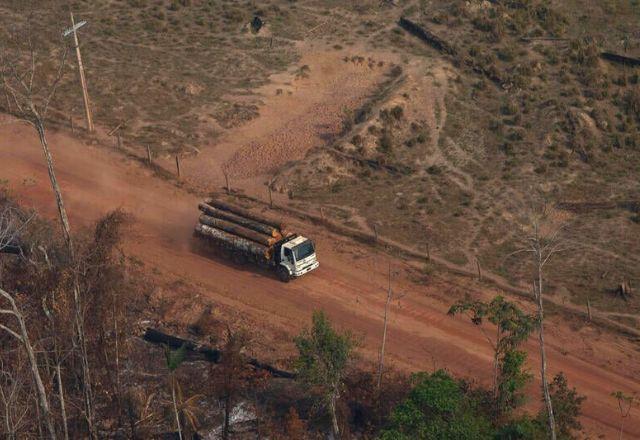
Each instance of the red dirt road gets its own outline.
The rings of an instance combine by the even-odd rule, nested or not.
[[[200,296],[244,313],[269,330],[292,334],[308,323],[312,310],[322,308],[339,325],[363,336],[365,358],[375,359],[381,328],[381,317],[384,305],[388,256],[327,232],[319,227],[293,222],[293,226],[316,239],[321,265],[319,270],[292,283],[284,284],[265,273],[235,267],[192,251],[191,230],[197,214],[197,197],[152,175],[150,171],[116,153],[85,145],[63,134],[51,133],[50,143],[72,227],[87,226],[109,210],[123,208],[135,216],[137,225],[128,250],[147,264],[176,279],[185,279],[196,285]],[[399,273],[394,278],[394,290],[407,294],[393,303],[388,341],[388,360],[398,368],[414,371],[445,367],[457,374],[476,378],[487,385],[490,380],[491,354],[482,332],[462,319],[453,319],[446,315],[447,306],[466,291],[481,291],[487,295],[495,293],[444,273],[434,276],[427,285],[414,283],[415,274],[402,262],[393,262]],[[583,422],[589,433],[614,438],[619,421],[617,405],[610,393],[615,390],[640,392],[640,354],[636,345],[623,338],[585,325],[575,331],[560,315],[548,320],[549,366],[552,374],[563,370],[573,386],[586,395]],[[14,124],[0,128],[0,180],[6,179],[14,195],[25,205],[34,207],[42,214],[53,218],[56,213],[42,154],[36,138],[29,127]],[[626,438],[640,438],[640,413],[634,411],[625,424]],[[534,337],[528,344],[531,371],[535,373],[539,360]],[[531,386],[531,394],[537,400],[539,385]]]

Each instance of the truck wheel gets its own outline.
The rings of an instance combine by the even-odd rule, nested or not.
[[[279,266],[277,270],[277,275],[281,282],[289,282],[291,277],[287,268],[283,266]]]
[[[239,265],[244,265],[247,261],[247,259],[245,255],[239,252],[234,252],[232,258],[233,258],[233,262]]]

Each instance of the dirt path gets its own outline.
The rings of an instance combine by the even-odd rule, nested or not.
[[[326,232],[322,228],[293,222],[295,227],[317,240],[321,268],[316,272],[289,284],[282,284],[268,274],[234,266],[192,251],[191,232],[196,213],[196,197],[151,175],[149,171],[115,153],[87,146],[62,134],[51,134],[50,142],[73,228],[89,224],[109,210],[123,208],[135,216],[137,223],[128,251],[137,256],[150,267],[178,280],[186,279],[198,286],[195,294],[245,313],[271,330],[291,335],[306,325],[313,309],[323,308],[336,323],[363,335],[365,358],[375,360],[385,297],[387,256]],[[389,359],[396,367],[411,370],[445,367],[458,374],[476,378],[487,385],[490,380],[490,350],[477,328],[460,319],[449,318],[445,313],[450,303],[465,292],[476,289],[469,280],[435,276],[427,283],[415,283],[416,272],[401,262],[397,263],[399,272],[394,281],[396,290],[408,293],[400,302],[394,302],[388,340]],[[626,339],[585,326],[573,331],[571,323],[554,316],[548,323],[549,363],[552,374],[564,370],[571,384],[589,397],[584,406],[584,425],[593,434],[614,435],[619,420],[615,402],[609,395],[613,390],[640,391],[640,355],[636,347]],[[7,180],[12,191],[25,205],[35,207],[44,215],[55,217],[53,201],[40,149],[31,129],[21,125],[0,126],[0,179]],[[640,416],[636,411],[626,425],[627,436],[640,437]],[[531,356],[530,367],[534,373],[539,361],[534,341],[526,346]],[[278,352],[289,350],[290,344],[279,342]],[[532,396],[538,393],[537,381],[531,388]]]
[[[325,144],[340,132],[345,112],[352,111],[361,105],[384,79],[390,69],[389,57],[374,60],[365,58],[351,61],[351,57],[366,55],[366,51],[354,47],[347,50],[328,50],[304,43],[300,50],[304,54],[295,72],[289,71],[272,76],[269,84],[255,91],[268,104],[260,108],[260,116],[237,128],[226,132],[216,144],[203,148],[201,154],[183,160],[182,166],[186,180],[200,187],[221,187],[225,182],[224,172],[228,174],[234,188],[241,188],[246,191],[264,193],[263,185],[278,168],[290,161],[302,159],[308,150]],[[163,165],[172,170],[175,165],[168,159]]]

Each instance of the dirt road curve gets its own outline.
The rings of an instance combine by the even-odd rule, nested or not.
[[[51,134],[50,139],[59,179],[70,214],[72,228],[87,225],[109,210],[122,208],[133,214],[137,221],[136,234],[128,249],[146,263],[178,279],[187,279],[199,286],[199,294],[246,314],[273,330],[294,333],[307,323],[312,310],[322,307],[335,322],[364,336],[364,356],[374,360],[381,329],[380,318],[384,307],[387,257],[342,238],[331,236],[318,227],[299,224],[294,225],[317,240],[322,267],[316,272],[289,284],[283,284],[266,274],[235,267],[192,251],[191,233],[196,213],[196,197],[151,175],[149,171],[113,152],[84,145],[62,134]],[[446,367],[457,374],[476,377],[486,384],[490,379],[490,350],[478,329],[464,320],[447,317],[445,312],[451,300],[447,296],[470,289],[469,281],[442,275],[435,276],[426,286],[413,283],[411,271],[399,261],[395,285],[397,291],[407,293],[398,301],[394,301],[388,341],[389,359],[396,367],[414,370]],[[551,372],[565,371],[571,384],[589,397],[584,406],[584,425],[591,434],[614,437],[619,420],[616,404],[609,394],[615,390],[640,391],[640,355],[632,343],[623,338],[583,326],[575,331],[559,317],[553,317],[548,324]],[[16,124],[0,127],[0,179],[8,180],[12,191],[23,203],[36,208],[44,215],[54,217],[55,211],[41,151],[30,128]],[[626,438],[640,438],[640,410],[625,423]],[[539,362],[533,339],[528,345],[533,373]],[[532,388],[532,395],[538,395],[537,383]]]

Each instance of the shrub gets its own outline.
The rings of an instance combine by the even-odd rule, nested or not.
[[[625,110],[628,115],[632,115],[636,117],[636,118],[640,117],[640,90],[636,87],[632,87],[626,91],[623,100]]]
[[[381,136],[378,141],[378,150],[386,155],[390,155],[392,152],[393,143],[393,139],[391,134],[389,130],[384,130]]]
[[[456,381],[443,370],[439,370],[432,374],[420,373],[414,376],[415,385],[411,391],[408,398],[395,408],[391,415],[391,420],[388,428],[382,431],[380,439],[389,440],[417,438],[424,439],[487,439],[492,438],[491,427],[489,421],[479,409],[479,405],[464,383]]]
[[[398,121],[402,119],[404,113],[403,109],[400,105],[396,105],[391,109],[390,114]]]
[[[505,62],[511,62],[515,59],[516,55],[515,48],[512,46],[501,46],[497,51],[497,55],[499,59]]]
[[[429,138],[429,135],[425,130],[417,135],[416,140],[418,143],[423,144],[427,142]]]
[[[437,165],[432,165],[428,167],[426,171],[430,174],[433,175],[438,175],[442,174],[442,168]]]
[[[520,141],[524,139],[524,130],[515,128],[511,128],[513,129],[510,129],[507,135],[507,139],[508,139],[515,142],[516,141]]]
[[[519,108],[519,107],[518,103],[514,100],[512,99],[508,99],[503,102],[501,109],[502,114],[507,115],[514,115],[518,112]]]
[[[570,43],[570,57],[576,64],[592,67],[598,64],[599,56],[599,50],[595,41],[593,38],[582,38],[584,39],[574,40]]]

